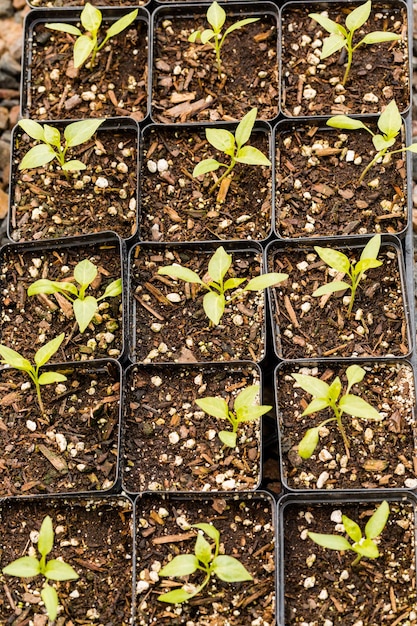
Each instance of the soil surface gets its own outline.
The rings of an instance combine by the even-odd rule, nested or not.
[[[248,239],[263,240],[271,233],[272,207],[272,173],[269,167],[236,164],[230,178],[231,182],[226,194],[220,186],[211,192],[211,188],[224,172],[225,168],[201,177],[193,178],[192,173],[196,164],[204,159],[213,158],[228,165],[231,159],[210,145],[202,131],[154,128],[145,132],[143,165],[141,172],[141,200],[140,239],[151,241],[183,241],[225,239]],[[266,131],[253,131],[248,144],[257,148],[270,159],[270,139]],[[235,125],[228,131],[235,132]]]
[[[174,499],[161,500],[154,497],[145,497],[139,501],[137,510],[138,586],[136,626],[147,626],[151,623],[173,626],[192,623],[201,626],[240,626],[253,623],[273,624],[275,615],[275,582],[274,525],[270,500],[250,496],[243,499],[227,500],[223,497],[208,500]],[[201,573],[178,579],[159,577],[158,572],[174,555],[193,553],[196,539],[196,529],[191,528],[192,523],[212,523],[220,533],[221,552],[239,559],[253,577],[253,581],[238,583],[226,583],[213,576],[204,591],[188,602],[177,607],[157,601],[157,596],[170,588],[182,586],[188,577],[189,583],[198,584],[203,580]]]
[[[402,36],[401,40],[379,44],[363,45],[354,53],[351,71],[345,87],[341,85],[345,68],[345,55],[338,52],[321,61],[320,55],[323,39],[329,35],[318,23],[309,17],[309,13],[320,13],[325,10],[328,17],[333,20],[339,19],[343,26],[351,5],[344,3],[331,6],[318,3],[303,7],[289,7],[282,12],[282,82],[281,105],[283,112],[288,116],[312,115],[359,114],[379,112],[394,98],[401,112],[408,110],[410,94],[410,80],[407,57],[407,12],[404,6],[397,3],[386,5],[379,3],[373,5],[371,15],[366,24],[354,33],[354,45],[370,32],[379,31],[389,31]]]
[[[372,167],[361,184],[359,179],[363,171],[375,156],[371,135],[366,131],[338,131],[325,126],[285,123],[277,128],[276,189],[277,232],[282,236],[290,238],[383,233],[401,234],[407,226],[407,201],[406,164],[404,156],[400,154]],[[365,124],[375,133],[379,132],[375,123],[369,123],[366,119]]]
[[[258,119],[272,119],[278,115],[277,15],[254,14],[259,20],[229,34],[221,50],[222,72],[219,77],[213,48],[210,44],[188,43],[188,37],[195,30],[208,28],[205,8],[190,19],[165,14],[155,23],[154,36],[154,71],[152,101],[152,115],[155,121],[166,123],[172,122],[234,120],[239,120],[254,107],[258,107]],[[240,19],[251,17],[242,5],[239,13],[230,13],[222,32]]]
[[[271,247],[268,254],[268,271],[289,273],[289,279],[277,287],[273,288],[271,301],[275,330],[275,347],[278,355],[286,359],[335,356],[356,357],[405,356],[410,349],[403,297],[403,289],[398,263],[398,251],[390,246],[382,246],[378,257],[383,263],[380,267],[369,270],[359,284],[352,313],[348,315],[348,305],[343,300],[345,292],[328,295],[317,298],[310,295],[320,286],[336,279],[336,273],[321,261],[314,249],[278,248]],[[339,247],[349,258],[351,262],[359,260],[361,248],[350,251]],[[343,280],[342,276],[337,275],[337,280]]]
[[[97,132],[92,140],[68,151],[66,160],[79,159],[86,165],[86,169],[76,173],[71,171],[67,178],[55,161],[43,167],[20,171],[17,168],[23,157],[36,143],[23,132],[15,134],[15,149],[11,181],[11,210],[9,230],[14,241],[24,241],[86,234],[113,230],[125,239],[135,234],[137,226],[137,162],[138,140],[137,130],[102,130]]]
[[[72,500],[2,501],[0,515],[2,530],[2,549],[0,553],[0,570],[12,561],[37,550],[37,534],[46,515],[51,517],[55,534],[54,548],[47,558],[61,558],[75,569],[80,579],[66,582],[51,582],[57,589],[61,609],[55,624],[59,626],[74,626],[78,624],[105,624],[109,626],[128,626],[131,622],[133,540],[132,535],[132,505],[119,495],[116,500]],[[1,593],[0,598],[0,619],[2,624],[48,626],[44,606],[40,602],[40,592],[44,579],[40,576],[30,579],[21,579],[0,574]]]
[[[138,19],[135,25],[112,39],[108,43],[97,55],[95,64],[93,68],[88,67],[89,61],[79,69],[73,67],[73,36],[46,28],[43,24],[50,21],[46,18],[43,23],[38,23],[33,27],[30,69],[30,82],[27,87],[27,95],[23,102],[24,115],[39,120],[69,119],[89,117],[104,117],[131,116],[140,121],[147,115],[147,46],[143,44],[147,38],[148,26],[143,20]],[[58,21],[69,20],[64,14]]]
[[[97,368],[82,366],[75,368],[59,367],[58,371],[66,376],[67,380],[61,383],[42,386],[41,393],[45,414],[40,413],[34,386],[29,384],[29,379],[24,373],[6,369],[0,370],[0,400],[1,414],[0,463],[2,479],[0,495],[4,496],[43,493],[47,494],[109,490],[114,484],[117,476],[119,411],[120,403],[120,372],[114,361]],[[46,366],[43,371],[52,371]]]
[[[130,492],[149,490],[218,491],[250,490],[256,488],[260,480],[260,420],[242,423],[238,430],[237,446],[233,448],[224,446],[218,437],[219,430],[232,430],[231,424],[226,420],[215,419],[204,412],[195,404],[195,400],[211,396],[224,398],[232,411],[234,400],[239,392],[250,385],[259,384],[259,372],[253,367],[246,364],[239,367],[226,366],[201,368],[185,366],[178,368],[172,365],[163,367],[147,366],[134,368],[128,372],[126,385],[128,389],[125,411],[123,463],[124,467],[123,482],[124,488]]]
[[[30,248],[23,249],[11,246],[4,249],[1,261],[1,278],[5,286],[1,295],[1,343],[14,349],[33,362],[34,352],[45,343],[65,331],[65,338],[58,352],[51,358],[51,362],[58,362],[108,357],[119,358],[123,349],[123,329],[122,296],[107,298],[99,303],[99,311],[82,335],[79,331],[78,325],[73,315],[72,305],[60,294],[27,296],[27,289],[36,280],[43,278],[60,281],[73,279],[73,270],[77,263],[86,258],[93,262],[98,268],[98,275],[88,289],[87,294],[98,298],[104,293],[106,286],[121,276],[120,248],[114,240],[101,244],[92,244],[90,239],[86,247],[77,246],[53,247],[47,251]]]
[[[361,623],[367,626],[380,626],[384,624],[413,624],[416,619],[415,557],[414,536],[414,506],[409,503],[397,504],[391,501],[389,518],[378,542],[380,557],[375,560],[363,558],[357,567],[350,566],[356,555],[352,551],[340,552],[322,548],[307,537],[307,531],[330,534],[344,534],[341,519],[342,514],[357,522],[362,530],[378,504],[354,504],[339,503],[316,506],[292,504],[285,509],[284,519],[285,623],[318,626],[327,620],[335,625],[350,626]]]
[[[341,434],[335,422],[331,422],[322,427],[319,443],[310,459],[301,459],[297,453],[298,444],[309,429],[334,416],[330,408],[302,418],[302,413],[313,397],[299,387],[290,375],[298,372],[323,379],[330,385],[337,375],[342,381],[342,395],[346,392],[347,382],[345,374],[346,366],[341,367],[335,364],[305,367],[286,365],[277,371],[277,405],[285,479],[288,486],[293,489],[322,489],[385,488],[415,488],[417,484],[416,476],[417,460],[415,445],[415,419],[414,410],[415,398],[412,367],[406,363],[388,364],[365,365],[366,374],[362,382],[355,385],[350,392],[366,401],[384,417],[380,422],[356,418],[344,413],[342,420],[349,444],[349,458],[347,454]]]

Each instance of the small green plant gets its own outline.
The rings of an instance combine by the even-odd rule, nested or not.
[[[330,267],[347,275],[351,282],[341,281],[333,281],[322,286],[315,290],[312,295],[316,297],[348,289],[351,291],[348,313],[351,314],[358,285],[364,276],[367,270],[381,266],[382,262],[376,259],[380,249],[381,239],[381,235],[376,235],[369,240],[362,252],[358,262],[351,262],[345,254],[333,249],[316,246],[314,248],[321,259]]]
[[[199,30],[195,31],[189,36],[188,41],[192,43],[199,42],[211,45],[215,51],[217,68],[220,76],[222,67],[221,56],[221,50],[227,36],[232,32],[246,25],[259,20],[261,18],[246,18],[235,23],[225,30],[222,35],[222,28],[226,19],[226,13],[222,7],[215,1],[209,7],[206,15],[207,20],[211,27],[210,29]]]
[[[272,406],[256,404],[259,394],[259,385],[251,385],[242,390],[236,397],[234,404],[234,411],[230,410],[228,404],[225,399],[218,397],[207,397],[196,400],[196,404],[207,414],[219,419],[228,420],[232,426],[232,431],[220,431],[218,434],[219,438],[224,445],[232,448],[236,447],[237,435],[237,431],[240,424],[245,422],[254,421],[272,409]]]
[[[35,366],[32,365],[29,360],[23,357],[16,351],[4,345],[0,344],[0,349],[1,363],[6,364],[11,368],[26,372],[34,384],[36,389],[38,402],[42,415],[46,414],[45,413],[41,395],[41,386],[65,381],[66,377],[62,374],[52,371],[46,371],[39,374],[40,368],[45,365],[58,350],[66,334],[62,333],[37,350],[34,357]]]
[[[345,21],[345,27],[338,23],[321,14],[313,13],[308,15],[321,25],[326,31],[330,33],[330,36],[324,39],[321,55],[321,59],[325,59],[345,47],[347,54],[347,63],[343,79],[341,84],[345,85],[348,79],[351,67],[354,52],[362,45],[368,45],[398,40],[402,37],[394,33],[383,31],[376,31],[369,33],[362,38],[358,43],[354,44],[353,39],[354,33],[368,20],[371,10],[371,0],[369,0],[350,12]]]
[[[106,44],[111,38],[119,34],[127,28],[136,18],[138,13],[137,9],[123,16],[109,27],[100,44],[99,41],[99,33],[102,22],[102,14],[100,10],[87,2],[80,16],[80,20],[85,32],[84,33],[77,27],[71,24],[63,23],[49,23],[45,24],[46,28],[67,33],[76,37],[73,50],[74,66],[76,68],[81,67],[91,55],[90,68],[94,67],[96,55]]]
[[[55,559],[46,560],[47,555],[52,551],[54,542],[54,532],[51,518],[47,515],[43,521],[39,532],[38,541],[38,550],[41,558],[39,559],[33,556],[26,556],[19,558],[8,565],[2,570],[3,574],[21,578],[31,578],[42,574],[46,580],[41,591],[41,597],[44,603],[49,620],[52,622],[56,619],[58,610],[59,602],[57,592],[55,588],[47,583],[48,580],[62,581],[75,580],[79,578],[75,570],[68,564],[61,560]]]
[[[19,165],[19,170],[35,168],[45,165],[55,159],[57,160],[62,169],[66,173],[72,170],[82,170],[86,169],[86,165],[82,162],[78,160],[72,160],[66,161],[66,155],[69,148],[77,146],[89,140],[93,135],[104,120],[85,120],[68,124],[64,131],[64,143],[61,142],[61,135],[59,130],[47,124],[42,125],[33,120],[27,119],[21,119],[18,124],[31,138],[41,142],[41,143],[31,148],[23,158]]]
[[[80,287],[78,287],[71,282],[59,281],[54,281],[47,279],[39,279],[29,286],[27,292],[29,296],[40,294],[47,294],[60,293],[72,304],[75,317],[79,327],[80,333],[84,332],[98,310],[98,303],[102,300],[106,298],[118,296],[122,291],[122,283],[121,279],[114,280],[107,286],[104,293],[98,298],[86,294],[86,291],[96,277],[98,272],[97,268],[89,259],[84,259],[75,266],[74,271],[74,278]]]
[[[182,280],[188,283],[198,284],[207,291],[203,299],[203,308],[210,321],[215,325],[219,324],[225,309],[226,303],[240,297],[246,291],[259,291],[275,285],[287,279],[289,275],[277,273],[270,273],[262,274],[248,281],[244,288],[239,286],[248,279],[234,277],[224,280],[232,262],[232,255],[228,254],[221,245],[209,261],[207,282],[203,281],[196,272],[177,264],[162,267],[158,270],[158,274],[167,275],[174,279]],[[235,290],[230,295],[226,298],[226,291]]]
[[[205,573],[204,581],[190,592],[184,587],[159,595],[158,600],[169,603],[176,604],[185,602],[201,592],[208,583],[212,575],[216,575],[220,580],[231,583],[254,580],[239,560],[233,557],[225,555],[219,555],[220,543],[220,533],[213,525],[206,523],[200,523],[191,526],[202,531],[214,542],[214,555],[210,544],[201,533],[198,533],[195,545],[194,554],[185,554],[176,556],[160,570],[159,575],[177,577],[188,576],[199,570]]]
[[[351,564],[353,567],[357,565],[363,557],[374,559],[379,558],[379,550],[377,544],[374,540],[381,534],[385,527],[390,513],[388,502],[383,501],[375,511],[367,523],[364,530],[364,537],[358,524],[346,516],[342,515],[342,522],[345,532],[354,543],[352,544],[344,537],[340,535],[333,535],[308,532],[308,536],[317,544],[326,548],[339,551],[354,551],[357,555]]]
[[[301,388],[313,396],[312,400],[301,415],[305,416],[330,408],[335,416],[325,420],[315,427],[308,429],[298,447],[298,454],[305,459],[309,459],[318,445],[320,429],[326,424],[336,420],[343,439],[347,456],[349,457],[349,442],[342,421],[342,414],[346,413],[354,417],[370,420],[379,421],[383,419],[380,413],[360,397],[350,393],[352,386],[362,381],[366,373],[364,369],[357,365],[347,367],[346,373],[348,385],[345,392],[341,397],[342,387],[340,378],[336,377],[330,385],[324,381],[313,376],[301,374],[291,374]]]
[[[364,129],[372,135],[372,141],[377,153],[367,166],[363,170],[359,179],[359,183],[363,181],[366,175],[371,168],[386,155],[390,155],[402,152],[406,150],[417,153],[417,142],[407,147],[391,151],[388,150],[394,144],[402,126],[402,119],[395,100],[392,100],[380,115],[377,123],[380,133],[376,134],[366,125],[359,120],[343,115],[338,115],[331,118],[327,121],[327,125],[336,128],[350,130]]]
[[[210,128],[206,129],[206,137],[208,142],[214,147],[230,157],[231,161],[229,165],[220,162],[215,159],[206,159],[198,163],[193,170],[193,176],[196,177],[217,170],[221,167],[225,167],[226,171],[222,175],[211,187],[209,193],[211,194],[231,172],[237,163],[241,163],[250,165],[271,166],[270,160],[258,149],[249,145],[245,145],[249,139],[257,116],[257,108],[254,108],[244,116],[236,129],[235,135],[224,129],[220,129]]]

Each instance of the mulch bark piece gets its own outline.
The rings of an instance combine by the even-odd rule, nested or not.
[[[313,397],[298,386],[290,374],[297,373],[307,374],[320,378],[330,384],[338,375],[342,382],[342,394],[346,392],[347,382],[345,374],[347,366],[334,363],[327,365],[322,364],[311,366],[287,365],[278,370],[276,383],[279,426],[281,433],[281,448],[286,484],[293,489],[306,489],[411,488],[417,486],[416,474],[417,460],[415,449],[414,403],[415,397],[412,368],[408,363],[374,363],[364,366],[366,373],[362,382],[354,386],[350,392],[360,397],[381,413],[384,419],[380,421],[353,418],[345,412],[341,418],[349,444],[349,459],[346,452],[341,434],[335,421],[323,427],[317,448],[310,459],[301,459],[297,452],[298,445],[308,429],[317,426],[334,415],[330,408],[302,418],[302,413]]]
[[[346,3],[328,5],[317,3],[305,7],[289,6],[282,12],[282,49],[281,106],[284,113],[289,116],[310,115],[359,114],[378,113],[394,98],[400,111],[408,110],[410,94],[407,41],[407,9],[402,5],[393,2],[388,5],[374,4],[370,17],[363,27],[355,31],[354,42],[358,42],[369,32],[384,30],[401,35],[403,40],[378,44],[361,46],[354,54],[349,77],[344,89],[341,83],[345,69],[345,55],[338,52],[323,60],[319,60],[322,40],[329,35],[318,23],[308,17],[308,13],[319,13],[326,9],[329,18],[334,20],[340,16],[342,25],[351,7]]]

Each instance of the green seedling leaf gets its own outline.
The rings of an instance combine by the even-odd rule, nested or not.
[[[73,306],[74,314],[78,324],[80,332],[83,333],[84,332],[96,313],[98,308],[98,304],[96,298],[90,296],[86,296],[83,300],[77,299],[73,302]]]
[[[298,453],[301,458],[306,459],[310,458],[314,452],[318,444],[319,438],[319,428],[314,428],[308,429],[303,438],[300,442],[298,446]]]
[[[237,162],[250,165],[271,166],[271,162],[261,151],[254,147],[250,146],[245,146],[238,150],[238,154],[235,159]]]
[[[29,119],[23,119],[18,122],[18,124],[23,130],[27,134],[32,138],[40,141],[44,141],[44,133],[43,126],[37,122],[33,120]]]
[[[370,539],[364,539],[361,543],[357,543],[352,546],[353,550],[362,556],[373,559],[378,558],[379,552],[377,545]]]
[[[351,289],[351,285],[342,281],[333,281],[322,286],[313,292],[312,297],[319,297],[323,295],[329,294],[341,291],[348,289]]]
[[[238,278],[234,277],[234,278],[227,279],[224,283],[224,290],[225,292],[229,290],[234,289],[240,286],[247,279],[243,278]]]
[[[105,41],[117,35],[125,30],[129,25],[133,23],[136,18],[138,14],[138,9],[137,9],[123,16],[109,27],[106,34]]]
[[[182,280],[185,282],[204,285],[203,281],[200,278],[195,272],[187,268],[183,267],[179,265],[172,265],[163,267],[158,269],[158,274],[163,275],[167,275],[174,279]]]
[[[398,40],[402,38],[397,34],[384,31],[375,31],[368,34],[360,41],[364,44],[368,44],[368,45],[372,44],[381,43]]]
[[[211,258],[208,265],[208,272],[212,280],[220,283],[223,279],[230,268],[232,260],[232,255],[228,254],[222,246],[220,246]]]
[[[47,562],[44,574],[46,578],[57,581],[62,581],[78,579],[79,577],[75,570],[68,564],[60,560],[56,559],[52,559]]]
[[[39,376],[38,383],[43,386],[46,385],[56,383],[63,382],[67,380],[66,376],[58,372],[57,372],[47,371],[49,372],[44,372]]]
[[[224,431],[219,431],[218,436],[221,442],[226,446],[231,448],[235,448],[237,443],[237,433],[230,431],[226,431],[222,430]]]
[[[55,621],[57,616],[59,603],[58,596],[55,588],[51,586],[46,584],[41,591],[41,598],[44,603],[48,617],[51,622]]]
[[[329,390],[329,385],[324,381],[313,376],[301,374],[292,374],[292,376],[296,381],[301,388],[312,395],[314,397],[324,398],[327,397]]]
[[[199,565],[197,557],[193,554],[187,554],[183,555],[179,555],[177,556],[160,570],[159,575],[162,576],[185,576],[190,575],[196,571]]]
[[[328,393],[328,397],[331,402],[336,403],[336,402],[339,397],[341,390],[342,387],[341,382],[339,377],[335,377],[335,378],[329,387]]]
[[[227,582],[240,582],[253,580],[253,578],[242,564],[236,558],[225,555],[218,555],[213,561],[213,570],[220,580]]]
[[[309,538],[313,540],[317,544],[323,547],[334,550],[343,551],[352,549],[351,545],[344,537],[337,535],[331,535],[312,532],[308,532]]]
[[[380,152],[381,152],[385,151],[395,143],[395,139],[391,138],[389,139],[381,135],[375,135],[372,139],[373,144],[376,150]]]
[[[52,520],[50,516],[46,516],[43,521],[39,532],[38,541],[38,550],[41,555],[45,556],[50,553],[53,547],[54,539],[54,533],[53,529]]]
[[[102,15],[99,9],[92,5],[91,3],[87,2],[80,16],[81,22],[85,30],[90,32],[93,34],[97,33],[101,25],[102,19]]]
[[[355,542],[359,542],[362,537],[362,533],[360,528],[358,524],[354,521],[347,517],[348,516],[342,515],[342,522],[346,532],[351,539]]]
[[[331,34],[330,36],[324,39],[321,53],[320,58],[323,60],[329,57],[336,52],[342,49],[345,45],[346,40],[342,35],[338,34]]]
[[[222,27],[224,24],[226,18],[226,14],[223,8],[215,1],[208,7],[207,16],[207,20],[212,27],[215,32],[218,33],[220,32]]]
[[[17,352],[11,349],[6,346],[0,344],[0,355],[2,358],[2,362],[7,364],[11,367],[15,369],[26,371],[31,370],[31,364],[28,360],[24,358]]]
[[[369,539],[373,539],[377,537],[381,534],[385,527],[389,516],[390,511],[389,506],[387,501],[383,501],[377,508],[374,513],[368,521],[365,527],[365,537]]]
[[[100,300],[110,297],[116,297],[122,293],[122,280],[120,279],[116,279],[116,280],[111,282],[106,288],[104,294],[97,299]]]
[[[77,282],[82,287],[90,285],[96,277],[98,272],[97,267],[88,259],[84,259],[75,266],[74,271],[74,277]]]
[[[199,162],[194,168],[192,174],[194,178],[199,176],[204,175],[212,171],[215,171],[221,167],[222,165],[220,162],[214,159],[206,159]]]
[[[200,35],[201,43],[204,44],[208,43],[215,35],[214,31],[211,29],[204,29]],[[199,34],[198,32],[197,30],[197,34]]]
[[[359,261],[358,261],[355,267],[355,274],[363,273],[369,269],[375,268],[381,266],[382,262],[373,258],[369,259],[365,258]]]
[[[367,259],[376,259],[378,255],[380,250],[381,240],[381,235],[378,234],[371,238],[365,247],[360,256],[360,260]]]
[[[343,115],[337,115],[330,118],[326,123],[329,126],[335,128],[351,130],[364,129],[370,132],[368,128],[364,123],[359,120]]]
[[[215,397],[207,397],[198,399],[194,402],[206,413],[211,416],[215,417],[219,419],[228,419],[229,410],[227,402],[223,398]]]
[[[40,348],[38,350],[35,354],[34,360],[37,366],[41,367],[47,363],[51,358],[58,350],[65,336],[65,333],[61,333],[61,334],[50,341]]]
[[[67,125],[64,131],[64,136],[69,147],[77,146],[89,140],[103,123],[104,119],[87,119]]]
[[[235,139],[232,133],[224,129],[220,129],[208,128],[206,131],[206,137],[209,143],[218,150],[230,156],[234,154],[235,144]]]
[[[248,407],[256,404],[258,400],[260,387],[258,384],[245,387],[237,396],[234,403],[234,407],[235,411],[239,411]]]
[[[304,411],[303,410],[302,416],[306,416],[311,414],[316,413],[324,409],[330,405],[330,400],[326,397],[321,398],[317,397],[312,400],[308,405]]]
[[[272,287],[288,279],[288,275],[283,273],[265,273],[267,274],[262,274],[250,280],[245,287],[245,291],[260,291],[267,288]]]
[[[2,569],[3,574],[23,578],[36,577],[40,572],[40,562],[34,557],[30,557],[26,556],[18,559],[14,561]]]
[[[46,23],[45,26],[46,28],[58,31],[67,33],[78,37],[82,35],[82,32],[76,27],[70,24],[62,23]]]
[[[44,139],[47,143],[59,148],[61,147],[61,136],[59,130],[47,124],[44,124]]]
[[[224,38],[225,37],[229,34],[235,30],[240,29],[244,26],[251,23],[258,21],[259,21],[260,18],[247,18],[239,21],[227,28],[224,34]]]
[[[211,524],[202,522],[204,523],[199,523],[191,525],[193,526],[191,527],[196,528],[201,530],[217,543],[218,543],[220,538],[220,534],[218,530]]]
[[[74,67],[77,68],[82,66],[86,61],[93,51],[95,47],[96,41],[85,35],[80,35],[74,44],[73,55],[74,53]]]
[[[368,20],[371,10],[371,0],[368,1],[358,7],[348,14],[346,21],[346,28],[351,32],[356,30],[362,26]]]
[[[225,306],[225,299],[223,294],[219,294],[213,291],[210,291],[204,295],[203,302],[203,307],[205,312],[207,316],[214,325],[218,325],[224,312]]]
[[[417,143],[416,143],[404,148],[407,150],[413,153],[417,153]]]
[[[239,124],[236,130],[235,135],[236,143],[239,150],[249,139],[252,132],[253,127],[255,123],[258,111],[257,108],[254,108],[246,114],[242,119]]]
[[[187,592],[183,588],[171,591],[164,594],[159,595],[157,599],[160,601],[173,604],[179,604],[184,602],[192,598],[195,594]]]
[[[350,268],[350,262],[347,256],[339,251],[330,248],[326,248],[315,246],[314,249],[321,259],[328,265],[339,272],[348,273]]]
[[[346,372],[348,383],[349,389],[355,384],[360,383],[363,379],[365,375],[365,370],[361,367],[357,365],[352,365],[347,368]]]
[[[345,37],[347,34],[346,30],[339,24],[325,16],[317,13],[313,13],[308,16],[319,24],[328,32],[332,34],[340,34]]]
[[[195,554],[198,560],[207,565],[211,560],[213,555],[212,552],[211,547],[208,541],[204,538],[202,534],[198,534],[196,539],[195,550]]]
[[[53,281],[46,279],[40,279],[31,284],[27,291],[28,295],[31,296],[36,295],[42,293],[47,294],[51,294],[59,292],[66,291],[74,295],[78,296],[78,291],[74,284],[67,282],[63,282]]]
[[[86,169],[86,165],[82,162],[78,160],[72,160],[67,162],[62,165],[62,170],[65,171],[77,171],[84,170]]]
[[[19,170],[30,169],[40,167],[45,165],[52,161],[57,155],[51,146],[44,144],[40,144],[31,148],[23,157],[20,163],[18,168]]]

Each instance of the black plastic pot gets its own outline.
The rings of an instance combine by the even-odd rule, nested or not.
[[[137,232],[139,145],[139,128],[137,122],[131,118],[122,117],[105,120],[91,140],[80,146],[81,158],[86,153],[86,169],[70,173],[67,180],[55,159],[48,165],[27,170],[19,175],[18,168],[22,157],[36,141],[30,140],[18,124],[14,129],[12,135],[11,176],[8,223],[8,237],[15,242],[83,235],[105,231],[113,231],[126,240],[131,239]],[[62,138],[68,123],[52,122],[51,126],[60,130]],[[97,201],[103,197],[106,205],[99,214]]]
[[[27,0],[28,5],[32,8],[52,9],[57,8],[62,8],[60,0]],[[111,8],[109,7],[117,7],[121,6],[120,0],[95,0],[90,3],[94,6]],[[123,0],[123,7],[133,6],[131,7],[144,6],[149,4],[150,0]],[[73,8],[82,8],[86,5],[86,0],[70,0],[64,5]]]
[[[23,53],[21,111],[22,116],[40,120],[53,119],[64,120],[81,118],[86,116],[95,117],[131,116],[139,122],[148,114],[150,97],[149,80],[149,49],[142,63],[137,68],[135,58],[139,59],[141,50],[147,47],[150,17],[147,9],[139,7],[138,16],[132,26],[132,36],[127,38],[127,30],[120,35],[119,45],[113,48],[111,61],[106,51],[107,63],[113,64],[113,74],[109,67],[104,77],[99,76],[97,68],[93,72],[84,66],[75,71],[72,62],[72,49],[68,44],[67,36],[63,35],[62,49],[56,51],[48,50],[48,44],[57,40],[62,34],[52,30],[44,29],[45,23],[62,22],[78,26],[81,9],[34,9],[27,14],[24,25],[24,48]],[[118,68],[122,83],[120,89],[115,86],[115,54],[123,53],[128,47],[128,42],[132,52],[128,65]],[[110,24],[129,12],[129,9],[113,8],[102,8],[103,24]],[[137,99],[139,104],[130,106],[123,100],[131,93],[136,95],[143,86],[144,97]],[[60,73],[58,60],[66,60],[65,78]],[[47,59],[37,60],[35,55],[42,50],[46,53]],[[79,105],[85,102],[89,103],[84,113],[80,114]],[[37,95],[44,93],[43,101],[37,102]],[[52,93],[52,89],[57,83],[60,87]],[[137,36],[133,33],[136,28]]]
[[[171,124],[164,126],[152,124],[142,129],[140,190],[141,204],[139,215],[139,236],[142,241],[173,242],[227,240],[249,240],[264,241],[270,236],[274,219],[272,192],[272,168],[238,164],[231,174],[232,182],[225,198],[217,202],[218,189],[210,193],[214,180],[211,174],[196,179],[191,176],[197,161],[193,159],[196,153],[198,159],[215,158],[228,164],[231,160],[208,143],[204,134],[209,125]],[[270,125],[264,122],[257,122],[246,145],[256,145],[274,164]],[[237,124],[219,122],[214,126],[235,133]],[[224,167],[215,172],[218,179],[225,171]],[[199,146],[194,154],[193,146]],[[238,207],[233,204],[239,200]]]

